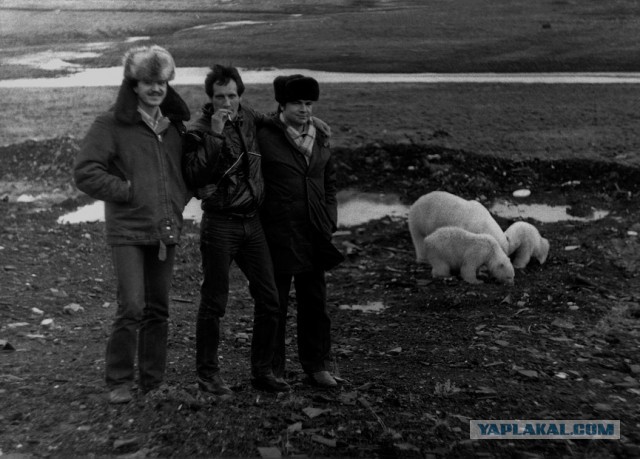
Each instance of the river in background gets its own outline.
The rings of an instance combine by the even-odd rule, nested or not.
[[[409,74],[387,73],[353,73],[317,71],[305,69],[264,69],[256,70],[239,68],[245,84],[270,84],[277,75],[300,73],[315,78],[321,83],[429,83],[433,84],[446,83],[543,84],[640,84],[640,73],[526,73],[498,74],[494,73],[454,74],[421,73]],[[75,73],[55,78],[29,78],[0,80],[0,88],[47,88],[120,86],[123,69],[119,66],[106,68],[86,68],[74,70]],[[176,78],[172,81],[172,85],[201,85],[210,68],[190,67],[176,68]]]
[[[240,68],[245,84],[271,84],[275,77],[282,74],[301,73],[315,78],[322,83],[472,83],[519,84],[640,84],[640,73],[529,73],[497,74],[493,73],[457,74],[418,73],[414,74],[382,73],[351,73],[316,71],[305,69],[281,69],[273,68],[256,70]],[[45,51],[5,59],[2,63],[12,65],[21,65],[48,70],[62,70],[71,72],[64,76],[53,78],[29,78],[0,80],[0,88],[51,88],[120,86],[122,76],[122,67],[96,68],[85,68],[79,61],[99,56],[101,52],[114,44],[109,42],[82,44],[77,51]],[[343,190],[338,194],[339,208],[339,226],[344,227],[356,226],[379,218],[406,218],[408,205],[401,203],[397,196],[371,193],[363,193],[353,190]],[[500,204],[496,203],[491,210],[497,215],[509,218],[531,218],[541,221],[557,221],[574,219],[562,208],[545,207],[541,208],[505,202]],[[77,223],[91,221],[102,221],[104,217],[104,204],[99,201],[61,216],[58,223]],[[176,76],[171,85],[201,85],[210,68],[184,67],[176,69]],[[33,202],[37,205],[65,198],[49,193],[43,193],[35,196],[16,188],[12,195],[7,195],[7,201]],[[185,210],[184,218],[198,222],[202,214],[198,200],[192,200]],[[246,22],[222,23],[212,25],[218,27],[247,26]],[[150,37],[128,37],[125,42],[147,41]],[[605,216],[606,212],[602,211],[590,219],[598,219]]]
[[[280,69],[276,68],[254,69],[239,68],[245,84],[270,84],[277,75],[300,73],[316,78],[320,83],[480,83],[521,84],[635,84],[640,83],[640,73],[629,72],[553,73],[452,73],[448,74],[432,73],[352,73],[316,71],[305,69]],[[105,41],[101,42],[77,43],[73,50],[46,50],[8,57],[0,60],[0,65],[21,66],[54,71],[68,71],[69,75],[53,78],[27,78],[0,80],[0,88],[52,88],[75,87],[119,86],[122,78],[123,66],[102,68],[89,68],[83,64],[83,60],[95,58],[117,45],[119,41]],[[176,78],[172,81],[172,85],[201,85],[210,68],[182,67],[176,69]],[[207,29],[214,30],[251,27],[262,22],[250,21],[230,21],[201,25],[180,31],[178,33],[196,29]],[[121,39],[121,43],[134,43],[147,42],[152,38],[148,36],[132,36]]]

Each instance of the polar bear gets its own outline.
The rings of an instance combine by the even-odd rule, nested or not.
[[[476,276],[478,270],[481,266],[486,266],[490,274],[501,283],[514,284],[514,269],[508,257],[494,238],[487,234],[478,234],[456,227],[443,227],[438,229],[424,239],[424,254],[432,269],[432,277],[450,277],[452,271],[459,271],[462,279],[471,284],[483,283]]]
[[[477,234],[487,234],[494,237],[506,255],[508,248],[508,243],[503,231],[485,207],[477,201],[466,200],[453,194],[442,191],[433,191],[421,197],[409,208],[408,223],[418,262],[425,262],[424,238],[440,227],[449,226],[458,227]]]
[[[542,237],[536,227],[526,222],[518,221],[509,226],[505,232],[509,245],[509,249],[507,253],[511,258],[514,268],[525,268],[529,262],[532,256],[537,259],[540,264],[543,264],[546,260],[549,252],[550,244],[548,240]]]

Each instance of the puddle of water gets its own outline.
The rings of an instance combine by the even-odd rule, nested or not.
[[[352,190],[339,191],[337,196],[338,202],[338,227],[346,227],[360,225],[372,220],[379,219],[384,217],[401,218],[406,218],[409,207],[401,203],[397,195],[391,195],[371,193],[363,193]]]
[[[101,201],[96,201],[91,204],[80,207],[74,211],[63,215],[58,218],[57,223],[62,224],[74,224],[90,222],[104,222],[104,203]],[[183,213],[183,217],[187,220],[193,220],[200,221],[202,213],[200,209],[200,200],[192,199],[186,207]]]
[[[52,202],[63,202],[66,198],[66,194],[58,193],[60,194],[46,193],[36,195],[26,194],[22,194],[18,196],[15,200],[15,202],[22,203],[30,203],[35,202],[39,203]]]
[[[339,308],[341,310],[345,310],[360,311],[366,313],[378,313],[388,308],[381,302],[377,301],[375,302],[370,302],[364,305],[340,305]]]
[[[68,62],[70,60],[75,60],[99,57],[101,54],[94,52],[87,51],[81,52],[71,52],[65,51],[59,52],[46,51],[38,53],[29,54],[13,58],[8,58],[2,61],[7,65],[22,65],[47,70],[79,69],[83,68],[80,64]]]
[[[203,212],[201,208],[201,201],[197,199],[192,198],[185,208],[183,212],[183,218],[186,220],[192,220],[196,222],[200,222]]]
[[[356,190],[342,190],[337,194],[338,206],[338,226],[342,228],[360,225],[370,221],[386,217],[394,219],[403,219],[407,217],[409,206],[402,204],[396,194],[363,193]],[[577,221],[586,222],[598,220],[607,216],[610,212],[606,210],[592,209],[591,215],[583,216],[576,216],[568,214],[569,206],[552,206],[544,204],[517,204],[507,201],[497,201],[488,209],[492,214],[509,219],[532,219],[544,223],[550,223],[564,221]],[[11,182],[7,189],[0,188],[0,192],[5,191],[9,202],[34,203],[38,205],[49,205],[62,202],[69,197],[70,190],[57,190],[46,192],[31,191],[26,184]],[[74,211],[59,217],[58,222],[62,224],[104,221],[104,205],[102,201],[97,201],[91,204],[80,207]],[[201,202],[194,198],[187,205],[183,213],[184,219],[199,223],[202,217]]]
[[[544,223],[548,223],[564,221],[580,221],[585,222],[598,220],[607,216],[611,212],[604,210],[593,209],[591,215],[584,217],[575,216],[568,213],[569,206],[552,206],[544,204],[515,204],[505,201],[497,201],[489,209],[490,212],[503,218],[516,219],[523,219],[530,218]]]
[[[387,216],[401,218],[407,217],[408,207],[400,203],[397,196],[371,193],[361,193],[351,190],[338,192],[338,226],[342,227],[353,226],[365,223],[371,220],[382,218]],[[104,204],[100,201],[79,208],[75,211],[64,215],[58,219],[58,223],[75,223],[104,221]],[[200,221],[202,216],[200,201],[194,198],[187,205],[182,216],[187,220]]]
[[[75,224],[87,222],[91,222],[104,221],[104,204],[101,200],[81,207],[75,211],[64,215],[58,218],[57,222],[60,224]]]
[[[50,187],[42,186],[37,186],[24,182],[10,182],[0,181],[0,199],[10,203],[34,203],[39,206],[45,207],[61,203],[69,198],[71,190],[67,189],[56,188],[52,190]]]

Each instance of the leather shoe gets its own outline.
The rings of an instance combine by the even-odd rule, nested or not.
[[[310,375],[313,382],[317,385],[323,387],[335,387],[339,384],[337,382],[329,372],[325,370],[326,371],[321,371],[315,372]]]
[[[132,398],[131,392],[127,386],[118,386],[110,391],[108,397],[109,403],[114,404],[122,404],[130,402]]]
[[[231,395],[234,393],[227,384],[222,379],[219,374],[215,374],[211,379],[204,379],[198,378],[198,385],[201,391],[215,394],[220,396],[225,395]]]
[[[280,392],[286,392],[290,390],[290,386],[281,378],[277,378],[272,374],[268,374],[260,375],[252,379],[252,384],[255,389],[261,390],[267,392],[275,393]]]

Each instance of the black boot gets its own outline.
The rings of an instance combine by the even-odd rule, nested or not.
[[[198,379],[198,383],[201,390],[219,395],[232,394],[231,390],[224,382],[220,376],[219,371],[218,350],[220,335],[220,317],[210,317],[205,319],[199,316],[196,325],[196,368]]]
[[[273,393],[280,392],[286,392],[291,389],[289,385],[281,378],[277,378],[270,372],[265,374],[259,375],[252,379],[252,384],[254,388],[260,390]]]
[[[278,315],[264,312],[258,313],[257,311],[254,317],[254,322],[251,349],[251,370],[254,378],[260,378],[266,375],[272,375],[272,367],[276,343],[276,334],[278,330]]]

